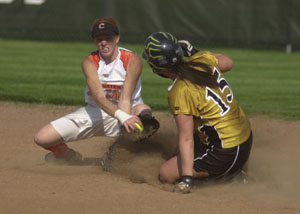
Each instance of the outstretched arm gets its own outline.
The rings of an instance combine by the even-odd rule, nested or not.
[[[179,150],[181,162],[181,175],[185,175],[192,176],[193,174],[193,169],[194,151],[193,126],[193,117],[194,116],[190,115],[178,114],[180,115],[175,115],[175,120],[177,125],[179,138]]]
[[[98,78],[97,69],[92,60],[87,57],[83,60],[82,65],[82,69],[86,79],[87,84],[90,90],[91,94],[99,107],[105,111],[107,113],[113,117],[115,112],[118,108],[113,103],[108,100],[105,96],[104,90]]]
[[[192,187],[193,181],[193,176],[194,154],[194,150],[193,127],[193,116],[191,115],[185,115],[179,114],[181,115],[175,115],[175,120],[177,125],[179,137],[179,162],[178,160],[180,174],[181,178],[179,183],[175,184],[174,192],[175,191],[177,192],[188,193]]]
[[[134,54],[130,59],[127,69],[126,74],[125,80],[120,98],[119,105],[118,103],[119,108],[126,112],[130,114],[131,112],[131,104],[132,106],[131,100],[132,96],[142,72],[142,62],[140,58],[136,55]]]
[[[128,132],[136,128],[135,123],[138,122],[139,124],[139,118],[136,116],[131,115],[123,111],[116,106],[105,97],[104,89],[103,88],[98,78],[97,69],[92,60],[87,57],[83,60],[82,65],[82,69],[86,79],[87,84],[90,90],[91,94],[99,107],[111,116],[116,117],[125,127]]]

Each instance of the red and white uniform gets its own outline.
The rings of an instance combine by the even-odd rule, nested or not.
[[[117,58],[112,62],[110,64],[106,64],[103,59],[99,56],[98,50],[89,55],[89,57],[95,64],[98,69],[98,76],[103,88],[106,95],[106,98],[116,104],[118,103],[125,79],[128,63],[130,58],[134,53],[124,48],[119,48],[119,54]],[[132,98],[132,104],[134,105],[138,103],[143,103],[141,95],[141,79],[139,79],[136,87],[133,93]],[[91,95],[88,87],[86,87],[85,94],[85,102],[91,104],[96,104],[93,98]]]
[[[85,90],[85,100],[87,104],[86,106],[81,108],[74,112],[64,116],[63,117],[51,122],[53,126],[66,142],[89,138],[95,136],[109,136],[113,137],[118,136],[120,129],[120,124],[117,119],[109,115],[100,108],[98,106],[91,95],[88,85]],[[130,51],[119,47],[119,53],[117,58],[113,62],[106,64],[100,56],[98,51],[93,52],[88,56],[95,64],[97,68],[98,76],[104,90],[107,99],[108,99],[116,105],[118,104],[126,75],[127,66],[130,58],[134,53]],[[139,78],[131,99],[132,106],[139,104],[144,104],[141,95],[141,79]]]

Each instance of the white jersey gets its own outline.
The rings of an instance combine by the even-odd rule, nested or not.
[[[106,64],[104,60],[99,56],[99,51],[96,51],[90,54],[89,57],[95,64],[98,69],[98,77],[101,83],[105,93],[107,99],[108,99],[112,102],[117,105],[118,104],[125,79],[128,64],[129,60],[133,54],[133,52],[123,48],[119,48],[118,56],[112,63]],[[131,101],[132,105],[143,103],[141,95],[141,78],[139,78],[135,89],[132,96]],[[85,102],[89,104],[95,105],[96,104],[90,92],[90,89],[86,85],[85,94]]]
[[[96,104],[92,96],[88,87],[85,88],[85,100],[87,104],[86,106],[79,109],[56,120],[51,122],[51,123],[55,129],[66,142],[89,138],[95,136],[108,136],[115,137],[119,135],[120,131],[120,122],[115,118],[109,115]],[[114,61],[109,64],[105,64],[104,60],[100,56],[98,51],[93,52],[88,56],[95,64],[97,68],[98,77],[102,85],[107,99],[108,99],[116,105],[118,104],[125,80],[128,63],[133,54],[133,52],[119,47],[118,56]],[[138,104],[144,104],[141,95],[141,78],[139,78],[131,99],[131,105],[134,106]]]

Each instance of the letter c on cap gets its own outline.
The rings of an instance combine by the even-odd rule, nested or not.
[[[104,23],[100,23],[99,25],[99,29],[104,29],[105,25]]]

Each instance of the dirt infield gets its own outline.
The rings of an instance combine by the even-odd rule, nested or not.
[[[45,151],[34,144],[32,139],[35,132],[48,122],[66,113],[72,111],[77,107],[63,107],[5,103],[0,101],[0,213],[6,214],[35,213],[51,214],[58,213],[71,214],[114,213],[130,214],[135,213],[181,213],[220,213],[224,214],[243,213],[270,213],[274,214],[291,213],[300,214],[300,174],[299,159],[300,143],[299,139],[300,127],[300,122],[287,122],[259,116],[254,116],[250,118],[253,129],[254,143],[248,167],[248,172],[251,179],[247,185],[237,182],[226,184],[203,184],[194,188],[192,193],[184,195],[170,192],[171,186],[160,184],[157,179],[159,166],[176,150],[176,132],[173,118],[167,113],[155,113],[156,118],[161,122],[161,128],[156,135],[151,138],[148,143],[143,145],[131,144],[119,149],[112,173],[104,172],[98,167],[99,159],[103,153],[114,140],[106,137],[100,137],[69,144],[73,148],[83,154],[84,160],[82,164],[74,166],[61,166],[45,164],[44,159]]]

